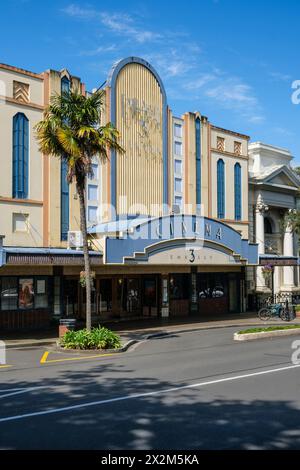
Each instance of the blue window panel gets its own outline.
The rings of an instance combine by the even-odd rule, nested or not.
[[[235,198],[235,220],[240,221],[242,218],[242,206],[241,202],[242,198],[241,177],[241,165],[238,163],[236,163],[234,169],[234,178]]]
[[[62,160],[61,163],[61,240],[66,241],[68,237],[69,225],[69,185],[66,179],[67,176],[68,166],[66,161]]]
[[[98,187],[97,185],[93,185],[89,184],[88,187],[88,200],[91,201],[98,201]]]
[[[88,206],[88,222],[90,223],[94,223],[98,221],[98,207],[94,206]]]
[[[217,216],[220,220],[225,218],[225,166],[224,162],[221,158],[217,163],[217,212],[218,212]]]
[[[64,93],[69,93],[70,91],[70,81],[65,75],[61,80],[61,91],[62,95]]]
[[[182,180],[178,178],[175,178],[175,192],[180,193],[182,192]]]
[[[17,113],[13,119],[13,198],[24,199],[28,198],[28,178],[29,156],[29,122],[26,116],[22,113]]]
[[[99,172],[98,164],[97,163],[93,163],[92,166],[92,174],[88,179],[92,181],[93,180],[98,180],[99,178],[98,172]]]
[[[182,143],[180,142],[175,142],[174,146],[175,148],[175,155],[180,156],[182,156]]]
[[[68,170],[68,166],[66,161],[62,160],[61,163],[61,240],[66,241],[68,237],[69,225],[69,214],[70,210],[69,203],[69,185],[66,179]],[[61,93],[70,93],[70,80],[65,75],[61,80]]]
[[[196,137],[196,203],[198,206],[201,205],[201,123],[199,118],[197,118],[196,121],[195,125]]]
[[[178,124],[175,124],[174,127],[174,136],[180,138],[182,138],[182,125]]]
[[[175,199],[175,205],[178,205],[181,209],[182,207],[182,197],[176,196]]]
[[[175,160],[175,174],[181,175],[182,173],[182,161],[178,160]]]

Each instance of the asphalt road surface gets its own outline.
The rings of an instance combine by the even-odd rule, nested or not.
[[[97,450],[180,449],[300,449],[300,367],[291,363],[292,343],[300,337],[289,337],[236,344],[232,339],[235,329],[225,328],[179,334],[147,341],[124,354],[90,357],[51,352],[45,348],[33,348],[18,350],[8,350],[7,364],[11,367],[0,368],[0,449],[93,449]]]

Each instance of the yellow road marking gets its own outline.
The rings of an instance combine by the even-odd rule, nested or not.
[[[117,353],[109,354],[105,354],[89,356],[82,356],[74,358],[68,358],[51,360],[47,360],[48,356],[49,356],[50,352],[46,351],[43,355],[40,361],[41,364],[57,363],[62,362],[71,361],[86,360],[99,358],[104,357],[116,356],[120,354]]]
[[[11,365],[2,365],[1,364],[0,369],[9,368],[13,366]]]
[[[47,360],[49,354],[50,353],[46,351],[43,355],[40,361],[41,364],[45,363]]]

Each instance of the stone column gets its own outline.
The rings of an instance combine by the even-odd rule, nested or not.
[[[259,194],[257,200],[255,215],[256,233],[256,242],[258,245],[258,249],[259,255],[265,254],[265,244],[264,221],[264,213],[268,210],[268,206],[264,202],[261,194]],[[257,291],[266,291],[266,286],[265,279],[262,273],[262,268],[258,266],[257,270],[256,281],[256,287]]]
[[[294,256],[294,235],[292,230],[290,226],[287,226],[284,234],[283,251],[283,255],[286,256],[290,257]],[[294,266],[287,266],[285,267],[284,268],[284,289],[290,290],[294,288],[295,286]]]

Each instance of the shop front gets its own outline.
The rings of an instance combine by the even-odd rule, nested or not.
[[[248,265],[258,265],[257,245],[253,245],[242,239],[241,234],[230,227],[215,220],[197,216],[172,215],[158,218],[115,221],[95,227],[91,233],[97,236],[103,249],[104,257],[103,266],[96,271],[95,292],[95,315],[98,319],[121,318],[171,318],[191,316],[200,317],[213,317],[245,311],[246,303],[245,270]]]
[[[82,252],[58,249],[10,248],[2,246],[2,265],[0,271],[0,330],[40,329],[49,327],[53,321],[63,316],[76,317],[84,317],[83,304],[83,289],[79,289],[79,275],[83,265],[83,256]],[[102,263],[102,255],[98,253],[91,253],[92,266],[96,267]]]

